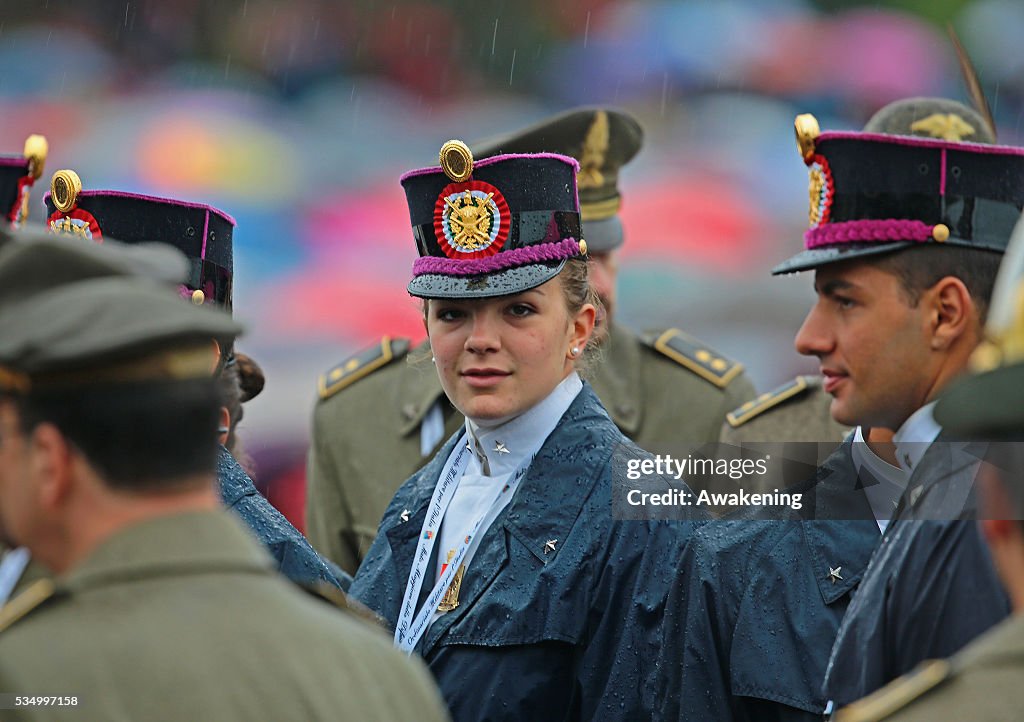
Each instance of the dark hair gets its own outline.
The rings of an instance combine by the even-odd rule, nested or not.
[[[81,452],[110,488],[134,491],[173,490],[183,478],[200,473],[213,473],[218,452],[217,431],[220,407],[223,403],[215,380],[203,378],[128,385],[81,388],[60,392],[33,392],[29,397],[8,397],[16,403],[23,432],[28,434],[41,423],[52,423],[69,442]]]
[[[220,390],[230,418],[230,425],[225,446],[248,472],[252,466],[252,461],[244,452],[236,434],[238,424],[244,415],[243,404],[259,394],[265,385],[265,378],[261,368],[251,357],[242,353],[233,353],[233,358],[223,366],[220,376]]]
[[[985,322],[992,293],[1002,254],[989,250],[932,244],[926,244],[867,259],[877,267],[896,276],[900,281],[911,306],[916,306],[923,292],[933,286],[943,278],[950,276],[960,279],[966,286],[978,310],[980,323]]]

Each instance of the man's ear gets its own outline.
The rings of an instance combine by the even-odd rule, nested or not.
[[[31,456],[30,470],[35,478],[41,504],[47,509],[57,509],[71,493],[73,489],[74,479],[73,471],[75,450],[57,427],[49,423],[41,423],[30,433],[29,448]]]
[[[968,289],[961,279],[947,275],[926,291],[920,302],[928,304],[931,324],[931,346],[933,350],[945,350],[966,334],[976,334],[980,331],[979,327],[980,321],[975,304]]]

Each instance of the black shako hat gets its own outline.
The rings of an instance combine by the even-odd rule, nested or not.
[[[830,263],[894,251],[926,242],[1004,252],[1024,203],[1024,148],[911,136],[861,132],[820,132],[813,115],[800,115],[795,122],[798,147],[810,173],[810,227],[804,234],[805,250],[772,269],[773,275],[809,270]]]
[[[198,305],[211,302],[229,311],[232,307],[233,257],[232,239],[235,222],[231,216],[209,205],[111,190],[83,190],[79,176],[73,170],[59,170],[52,176],[50,192],[44,197],[48,215],[48,225],[51,231],[69,233],[98,242],[111,238],[129,244],[157,242],[171,245],[183,252],[189,260],[190,268],[187,281],[180,287],[181,295]]]
[[[410,294],[422,298],[485,298],[519,293],[539,286],[559,273],[569,257],[586,254],[586,242],[581,239],[576,177],[579,166],[571,157],[549,153],[500,155],[475,162],[469,148],[459,140],[445,142],[440,153],[440,166],[409,172],[400,178],[407,198],[413,232],[420,257],[414,262],[413,277],[407,287]]]
[[[575,108],[506,136],[482,141],[472,146],[474,156],[480,158],[507,153],[527,153],[550,152],[568,155],[580,163],[577,179],[583,233],[590,253],[611,251],[623,244],[624,236],[619,212],[622,202],[618,182],[620,169],[637,155],[643,144],[643,130],[636,118],[626,112],[610,108]]]

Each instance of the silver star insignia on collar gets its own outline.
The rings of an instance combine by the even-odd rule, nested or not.
[[[404,509],[400,514],[400,519],[403,523],[408,521],[410,517],[410,512],[408,509]]]
[[[503,442],[496,441],[495,447],[492,451],[502,454],[508,454],[511,452],[507,448]]]
[[[840,566],[835,568],[829,567],[829,572],[828,577],[833,585],[840,581],[844,580],[840,573],[842,567]]]
[[[556,539],[550,539],[545,542],[543,549],[545,555],[555,551],[556,545],[559,541]]]

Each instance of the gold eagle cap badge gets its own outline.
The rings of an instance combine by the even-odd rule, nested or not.
[[[931,137],[955,142],[962,141],[965,137],[975,135],[976,130],[973,126],[958,115],[951,113],[935,113],[912,123],[910,129],[915,132],[925,132]]]

